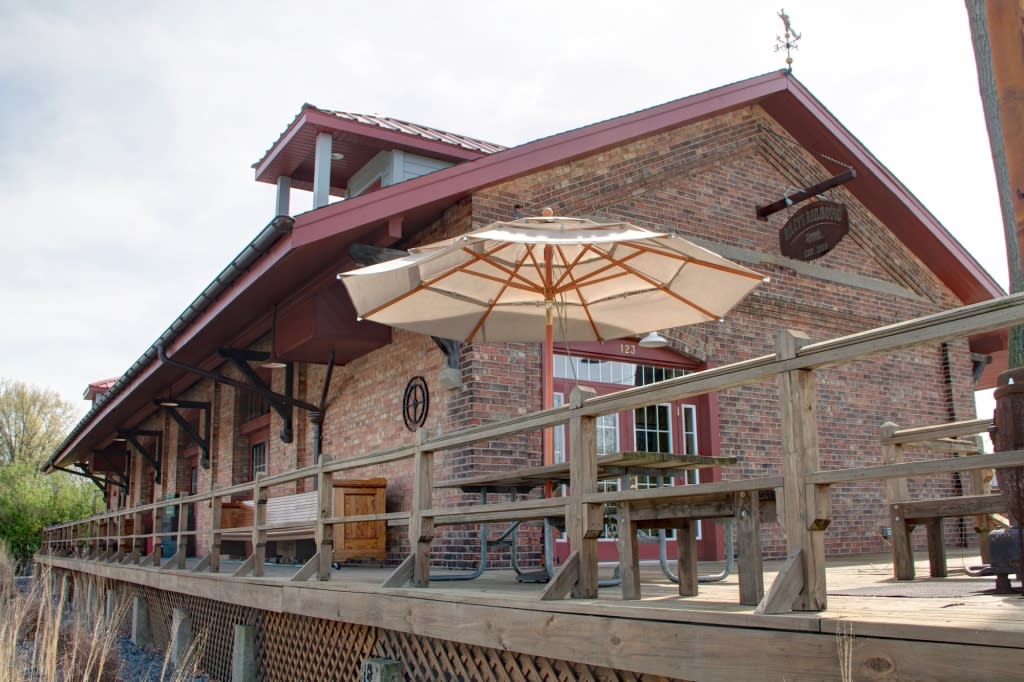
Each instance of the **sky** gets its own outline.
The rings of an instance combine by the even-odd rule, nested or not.
[[[254,181],[252,167],[307,102],[323,108],[391,116],[507,145],[516,145],[785,67],[785,53],[774,50],[784,27],[777,14],[784,6],[800,39],[793,55],[793,74],[939,219],[1004,289],[1008,289],[1004,240],[967,16],[962,0],[756,1],[456,1],[197,2],[0,0],[0,210],[4,248],[0,272],[0,377],[52,388],[85,412],[82,393],[90,381],[121,375],[274,215],[275,187]],[[294,191],[292,212],[309,210],[310,195]]]

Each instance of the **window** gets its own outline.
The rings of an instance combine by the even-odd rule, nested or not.
[[[675,401],[598,417],[597,426],[597,447],[599,456],[630,450],[653,452],[698,454],[698,405]],[[587,385],[604,394],[636,386],[643,386],[685,375],[688,371],[682,367],[662,366],[645,362],[646,358],[626,359],[556,355],[554,359],[554,374],[556,390],[553,405],[562,405],[566,394],[576,383]],[[640,489],[698,482],[697,471],[692,470],[683,478],[648,476],[626,476],[598,481],[598,489],[602,492],[615,492],[623,487]],[[564,462],[571,452],[567,452],[567,426],[554,429],[554,457],[556,462]],[[617,522],[614,504],[605,508],[603,539],[617,538]],[[657,531],[645,531],[646,535],[657,536]],[[674,538],[674,531],[668,531],[668,538]]]
[[[266,460],[267,442],[261,442],[252,445],[251,450],[251,468],[253,480],[257,473],[267,474],[267,464]]]

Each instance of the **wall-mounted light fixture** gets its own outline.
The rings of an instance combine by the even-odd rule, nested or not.
[[[645,348],[662,348],[669,345],[669,341],[656,331],[651,331],[638,342],[638,346]]]

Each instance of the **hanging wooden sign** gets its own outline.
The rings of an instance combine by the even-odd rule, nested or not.
[[[797,211],[780,230],[779,235],[781,253],[788,257],[805,261],[811,261],[824,255],[833,249],[849,231],[849,220],[846,205],[827,201],[817,201]]]

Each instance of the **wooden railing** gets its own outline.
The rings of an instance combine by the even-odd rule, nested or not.
[[[304,580],[316,575],[323,581],[329,577],[334,525],[372,520],[408,526],[411,552],[383,585],[429,585],[430,551],[435,525],[510,519],[542,518],[554,514],[565,516],[572,554],[545,588],[542,598],[597,597],[597,538],[603,526],[602,511],[606,503],[685,504],[704,495],[761,490],[769,479],[753,479],[667,488],[597,492],[596,421],[599,416],[774,379],[779,384],[783,471],[775,502],[783,512],[788,561],[757,610],[762,613],[796,610],[820,610],[826,607],[823,532],[831,520],[831,484],[859,481],[896,479],[912,475],[1024,464],[1024,450],[977,457],[978,465],[945,460],[887,464],[843,470],[820,471],[814,371],[844,363],[1024,323],[1024,293],[813,344],[799,334],[782,332],[775,353],[603,396],[575,389],[565,405],[436,436],[420,431],[414,442],[334,461],[324,458],[319,465],[259,478],[253,482],[105,514],[52,527],[46,530],[47,552],[76,552],[92,559],[137,560],[144,564],[159,565],[160,519],[170,507],[208,502],[213,510],[211,528],[188,532],[182,513],[175,533],[179,551],[164,564],[165,569],[184,567],[183,540],[190,535],[210,535],[212,551],[192,570],[218,570],[221,500],[232,495],[250,493],[255,503],[254,525],[241,531],[249,532],[253,550],[235,575],[263,576],[267,533],[266,502],[271,487],[304,479],[316,481],[320,504],[315,530],[318,551],[291,579]],[[569,494],[565,497],[453,508],[433,507],[433,459],[436,452],[568,423],[571,452]],[[358,516],[334,516],[329,497],[335,473],[412,459],[415,473],[410,510]],[[141,535],[143,513],[153,514],[153,532]],[[144,557],[140,548],[152,537],[153,551]],[[127,518],[133,519],[133,533],[124,533]]]

